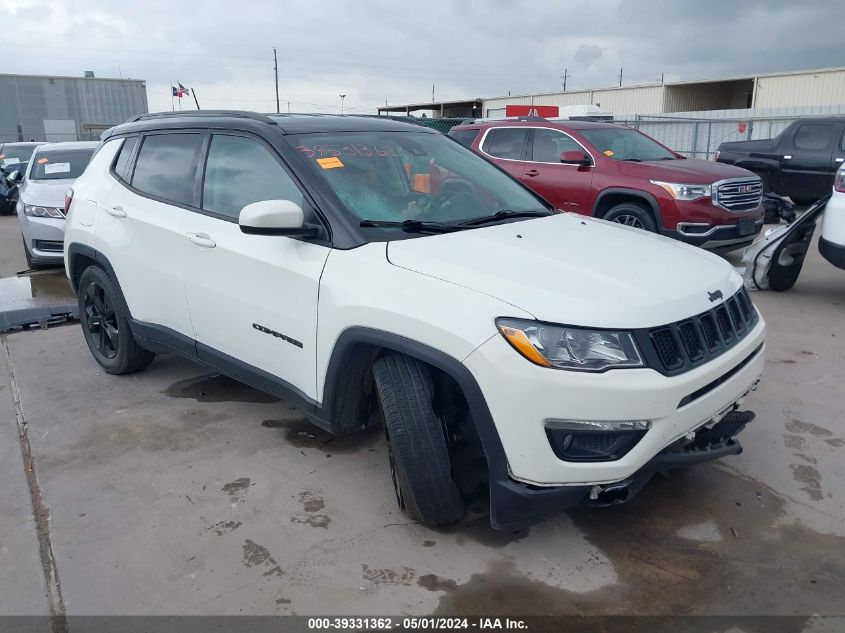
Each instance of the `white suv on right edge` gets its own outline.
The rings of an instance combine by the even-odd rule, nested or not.
[[[522,527],[562,507],[622,503],[639,490],[655,472],[741,452],[735,437],[754,414],[737,410],[763,370],[765,326],[732,266],[713,254],[666,238],[570,213],[561,213],[491,163],[447,137],[426,128],[378,118],[205,112],[146,114],[111,130],[69,195],[64,265],[79,302],[83,335],[95,359],[107,372],[119,374],[143,369],[158,352],[176,352],[297,405],[316,424],[338,435],[383,422],[386,431],[393,482],[400,505],[429,526],[458,521],[480,474],[488,481],[492,526],[502,528]]]

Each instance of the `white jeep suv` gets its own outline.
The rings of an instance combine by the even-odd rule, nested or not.
[[[765,326],[732,266],[713,254],[662,237],[555,209],[500,169],[449,138],[426,128],[374,117],[276,115],[230,112],[145,114],[110,130],[70,196],[65,243],[66,272],[78,297],[83,333],[93,355],[107,372],[121,374],[144,369],[158,352],[175,352],[296,404],[315,424],[335,434],[352,433],[370,424],[385,424],[394,486],[400,505],[429,526],[458,521],[481,474],[488,485],[492,526],[505,529],[527,525],[562,507],[622,503],[639,490],[655,472],[739,453],[736,435],[754,415],[737,409],[763,369]]]

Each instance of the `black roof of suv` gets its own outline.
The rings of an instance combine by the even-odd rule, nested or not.
[[[105,140],[116,135],[153,129],[172,129],[185,127],[202,128],[229,128],[234,127],[239,129],[256,130],[267,125],[275,126],[281,134],[317,133],[322,132],[391,131],[407,131],[411,129],[418,132],[437,134],[436,130],[421,126],[376,116],[312,114],[262,114],[244,111],[225,111],[201,110],[199,111],[150,113],[136,116],[123,123],[104,132],[101,138]]]

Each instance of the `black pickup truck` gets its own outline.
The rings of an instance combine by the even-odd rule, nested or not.
[[[717,161],[742,167],[757,174],[762,178],[764,191],[771,191],[783,196],[788,196],[797,204],[809,204],[831,192],[835,173],[845,160],[845,116],[806,118],[793,122],[776,137],[768,139],[720,143],[715,156]]]

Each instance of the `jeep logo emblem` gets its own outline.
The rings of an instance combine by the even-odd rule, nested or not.
[[[723,294],[721,290],[717,290],[713,292],[708,292],[708,295],[710,302],[714,302],[718,300],[723,298]]]

